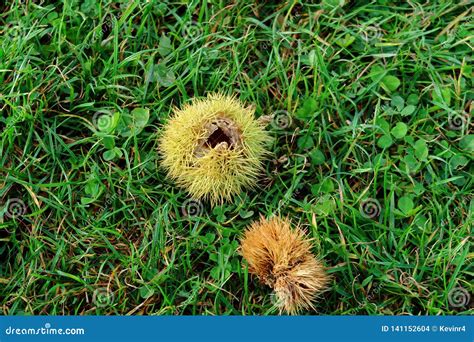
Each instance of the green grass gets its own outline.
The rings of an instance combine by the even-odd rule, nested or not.
[[[318,314],[444,314],[469,313],[473,300],[457,305],[455,292],[464,289],[467,298],[473,291],[472,249],[474,146],[471,117],[473,95],[472,50],[474,42],[473,10],[467,1],[436,1],[392,6],[355,0],[343,6],[301,4],[297,2],[245,2],[205,1],[197,2],[61,1],[49,6],[16,0],[2,5],[0,20],[0,314],[276,314],[270,290],[249,274],[238,252],[238,240],[246,226],[261,215],[286,215],[306,229],[314,241],[314,252],[320,256],[332,277],[331,285],[316,304]],[[193,202],[167,178],[159,163],[157,137],[173,108],[195,97],[218,91],[234,95],[256,107],[257,116],[277,114],[268,127],[275,139],[258,188],[244,194],[234,203],[212,208],[206,203]],[[101,116],[117,112],[121,125],[108,135],[100,126]],[[149,109],[149,117],[136,122],[126,116],[136,108]],[[182,205],[198,209],[185,211]]]

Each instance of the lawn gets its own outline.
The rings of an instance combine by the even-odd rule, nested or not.
[[[356,315],[447,314],[469,313],[473,308],[472,259],[474,136],[472,132],[474,22],[471,1],[404,1],[395,6],[389,1],[323,1],[316,4],[294,1],[93,1],[6,1],[0,7],[0,313],[11,315],[33,314],[278,315],[272,291],[251,274],[239,251],[239,242],[246,227],[262,215],[288,217],[312,238],[314,251],[331,277],[330,285],[315,303],[316,310],[302,314]],[[216,92],[233,95],[256,110],[256,116],[268,121],[267,129],[273,139],[257,186],[220,205],[193,199],[170,179],[160,164],[159,137],[174,108]],[[112,119],[115,129],[105,129]]]

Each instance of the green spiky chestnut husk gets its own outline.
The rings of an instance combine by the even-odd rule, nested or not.
[[[213,94],[204,99],[196,99],[180,108],[175,108],[171,118],[164,127],[160,139],[160,149],[162,157],[162,166],[166,169],[169,176],[195,199],[208,199],[214,204],[229,200],[244,189],[254,187],[263,168],[262,161],[269,152],[266,148],[271,139],[263,124],[255,118],[254,109],[243,105],[239,100],[234,97],[218,94]]]

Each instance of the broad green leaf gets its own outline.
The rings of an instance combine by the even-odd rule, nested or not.
[[[314,115],[317,109],[317,101],[313,98],[309,98],[305,99],[300,108],[296,111],[295,115],[298,119],[302,120],[306,120],[311,119]]]
[[[415,150],[415,156],[416,156],[418,160],[422,161],[426,161],[426,160],[428,156],[428,148],[427,144],[425,140],[420,139],[416,141],[414,146]]]
[[[82,205],[86,205],[94,202],[95,200],[94,198],[86,197],[81,197],[81,203]]]
[[[172,70],[167,67],[164,63],[161,63],[154,66],[153,73],[152,81],[156,81],[159,85],[164,87],[168,87],[172,86],[175,82],[176,78]]]
[[[325,156],[321,150],[320,152],[320,150],[316,148],[312,150],[309,154],[312,164],[316,165],[320,165],[324,164],[325,160]]]
[[[134,108],[131,113],[123,113],[121,117],[121,121],[119,127],[119,131],[122,136],[127,137],[138,135],[141,132],[148,122],[149,118],[149,110],[145,108]]]
[[[385,71],[385,70],[382,66],[378,65],[375,65],[371,67],[371,70],[369,75],[373,82],[380,82],[383,75],[384,75]]]
[[[462,155],[454,155],[450,160],[450,164],[452,168],[456,169],[460,167],[463,167],[467,165],[469,161],[467,158]]]
[[[461,149],[466,150],[464,151],[474,152],[474,135],[470,134],[465,136],[459,141],[459,145]]]
[[[114,159],[116,155],[114,150],[112,149],[113,150],[108,150],[103,153],[103,156],[104,160],[109,161],[113,160]]]
[[[385,75],[382,80],[382,84],[387,88],[389,92],[393,92],[398,89],[398,88],[400,85],[400,80],[396,77],[392,75]]]
[[[141,298],[146,299],[150,297],[154,294],[154,290],[151,288],[145,285],[145,286],[140,287],[139,292]]]
[[[307,55],[303,55],[301,58],[301,63],[305,65],[313,67],[316,66],[317,62],[317,59],[315,50],[311,50]]]
[[[415,172],[419,169],[420,165],[419,161],[411,154],[407,154],[403,159],[404,162],[410,172]]]
[[[117,157],[121,158],[123,155],[122,150],[117,147],[113,147],[115,148],[113,149]]]
[[[164,57],[170,54],[172,51],[171,41],[169,37],[163,34],[160,38],[159,42],[158,49],[157,48],[159,54]]]
[[[329,178],[327,178],[320,183],[312,185],[311,187],[311,191],[314,196],[318,195],[322,193],[330,193],[334,191],[335,187],[334,182]]]
[[[252,217],[254,215],[254,211],[250,210],[249,211],[242,209],[239,212],[239,216],[244,219]]]
[[[316,201],[312,208],[315,214],[322,217],[327,216],[334,212],[336,208],[336,203],[333,197],[329,195],[324,195],[319,198]]]
[[[408,215],[413,208],[414,206],[413,200],[410,197],[406,196],[402,196],[398,201],[398,208],[406,215]]]
[[[336,40],[336,44],[344,48],[345,48],[351,45],[355,40],[355,36],[353,36],[348,33],[346,33],[343,37],[339,38]]]
[[[420,182],[416,182],[414,186],[413,185],[413,190],[416,195],[421,195],[425,190],[425,189],[422,183]]]
[[[102,142],[105,148],[108,149],[113,149],[115,146],[115,139],[111,136],[105,136],[102,140]]]
[[[312,138],[309,136],[303,136],[297,139],[297,146],[301,149],[308,149],[314,146],[314,142]]]
[[[395,138],[399,139],[403,138],[406,134],[408,129],[406,124],[402,122],[398,122],[396,126],[393,129],[392,127],[391,133]]]
[[[145,108],[134,108],[131,113],[135,127],[140,128],[144,128],[148,122],[149,118],[149,109]]]
[[[216,235],[214,233],[208,232],[209,233],[205,233],[207,234],[201,238],[205,241],[207,242],[205,243],[212,244],[215,240]]]
[[[405,104],[405,103],[404,99],[400,96],[398,95],[396,95],[392,97],[391,102],[391,106],[397,108],[398,111],[401,111],[403,108]]]
[[[407,116],[413,114],[415,112],[416,108],[414,105],[410,105],[406,106],[401,112],[402,117],[403,116]]]
[[[418,104],[419,100],[419,96],[416,94],[410,94],[407,99],[407,104],[416,106]]]
[[[377,144],[380,148],[388,148],[392,145],[393,141],[390,135],[383,135],[378,139]]]
[[[441,88],[437,87],[433,90],[432,95],[432,97],[434,102],[443,103],[447,105],[448,106],[450,106],[451,102],[451,91],[449,87],[443,87]]]
[[[101,183],[97,180],[95,179],[91,179],[86,183],[85,188],[85,193],[93,197],[97,197],[100,192],[101,187]]]
[[[383,132],[383,133],[387,135],[390,134],[390,125],[386,119],[379,117],[376,121],[376,125],[380,127],[380,128]]]

